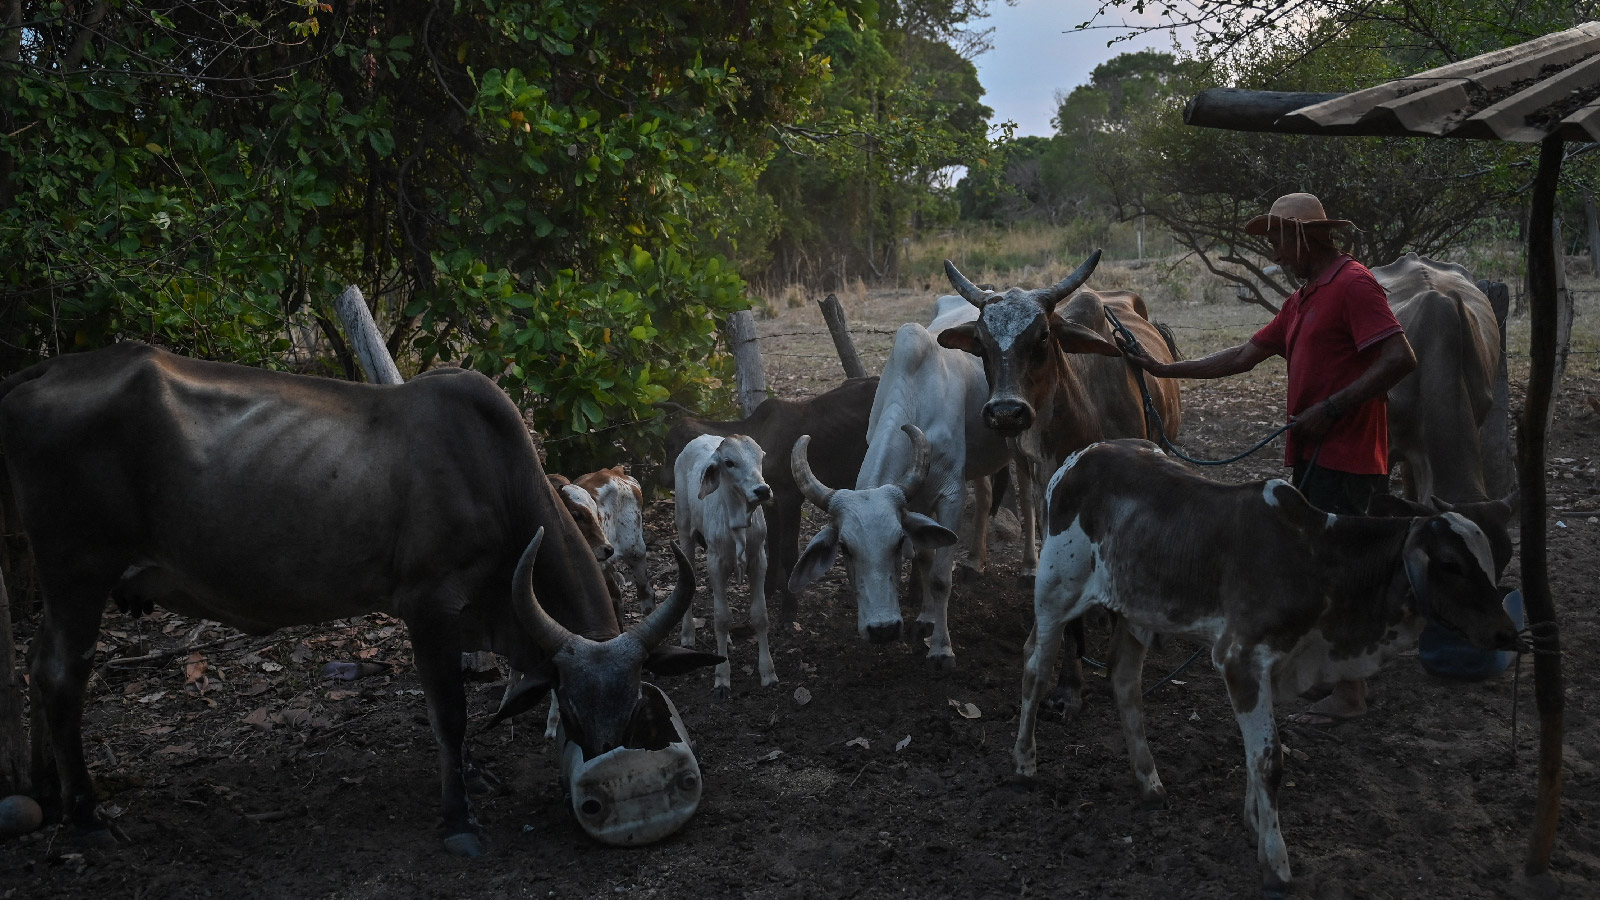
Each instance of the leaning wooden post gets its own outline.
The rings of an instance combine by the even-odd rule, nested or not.
[[[1516,473],[1509,421],[1509,396],[1506,325],[1510,304],[1509,286],[1501,282],[1482,280],[1477,285],[1489,300],[1496,317],[1499,334],[1499,361],[1493,384],[1492,406],[1479,432],[1486,473],[1487,488],[1490,497],[1504,497],[1516,483]]]
[[[0,571],[0,797],[26,792],[30,788],[27,764],[27,746],[22,725],[23,719],[22,698],[23,684],[17,675],[11,614],[4,576]]]
[[[1535,699],[1540,719],[1540,740],[1536,803],[1524,872],[1536,876],[1548,870],[1558,826],[1562,776],[1562,742],[1564,727],[1564,687],[1560,664],[1560,641],[1548,576],[1547,505],[1545,477],[1548,424],[1552,396],[1557,326],[1557,279],[1553,225],[1559,172],[1563,159],[1563,139],[1553,135],[1542,142],[1532,193],[1527,254],[1530,319],[1530,371],[1524,408],[1517,435],[1519,484],[1521,493],[1521,566],[1524,602],[1533,634]]]
[[[749,310],[741,310],[728,317],[726,328],[731,351],[736,365],[737,397],[743,416],[748,417],[768,396],[758,336],[753,315]]]
[[[402,385],[403,380],[394,361],[390,356],[359,288],[352,284],[335,300],[335,310],[370,384]],[[492,673],[498,677],[499,670],[492,653],[484,651],[462,653],[462,668],[470,673]]]
[[[335,300],[335,309],[369,382],[376,384],[401,384],[403,380],[378,331],[359,288],[352,284]]]
[[[866,371],[853,344],[846,318],[840,302],[835,294],[830,293],[818,303],[829,330],[847,377],[851,378],[866,377]]]

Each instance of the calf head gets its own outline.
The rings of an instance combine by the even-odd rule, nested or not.
[[[1516,628],[1503,607],[1501,596],[1495,584],[1495,569],[1489,542],[1480,529],[1459,513],[1447,512],[1412,520],[1402,549],[1402,561],[1415,598],[1417,613],[1456,633],[1483,650],[1512,650],[1517,648]]]
[[[955,543],[958,536],[929,517],[907,509],[907,497],[913,495],[927,474],[931,453],[927,440],[919,428],[908,423],[902,427],[912,443],[911,460],[900,482],[859,490],[826,488],[812,472],[806,456],[810,435],[801,436],[795,445],[791,460],[793,476],[804,497],[828,513],[829,522],[810,542],[793,569],[788,587],[797,594],[831,567],[836,556],[842,554],[858,603],[858,630],[869,642],[884,643],[899,638],[901,627],[898,587],[901,559],[920,551],[929,551]]]
[[[1035,423],[1038,398],[1033,387],[1044,373],[1055,367],[1060,353],[1089,353],[1108,356],[1120,356],[1116,344],[1102,335],[1098,301],[1091,297],[1093,309],[1077,310],[1070,303],[1065,315],[1056,312],[1057,305],[1085,283],[1100,259],[1098,250],[1072,274],[1052,287],[1026,291],[1015,287],[1002,294],[984,290],[970,282],[949,260],[945,262],[946,273],[958,293],[981,311],[977,320],[940,331],[939,345],[971,353],[982,358],[991,394],[983,410],[984,425],[1010,437],[1028,430]]]
[[[717,492],[723,492],[722,498],[729,512],[729,527],[735,529],[750,527],[750,513],[758,506],[771,504],[773,499],[772,491],[763,478],[762,467],[765,453],[752,437],[736,434],[724,438],[702,469],[698,481],[698,497],[703,499]]]
[[[1367,514],[1372,516],[1393,517],[1431,516],[1443,512],[1457,512],[1478,527],[1489,542],[1496,581],[1501,577],[1514,554],[1514,547],[1508,530],[1518,514],[1519,492],[1514,488],[1510,494],[1499,500],[1472,501],[1453,504],[1432,496],[1427,504],[1384,493],[1375,494],[1369,501]]]
[[[639,623],[609,640],[595,641],[570,631],[545,612],[532,590],[532,569],[543,535],[542,527],[522,556],[514,575],[512,604],[519,623],[549,660],[549,665],[528,674],[509,691],[489,725],[533,707],[553,688],[567,738],[581,748],[586,760],[622,746],[630,746],[636,718],[649,712],[641,707],[642,669],[669,676],[720,663],[724,657],[661,645],[691,606],[695,585],[692,567],[679,546],[672,544],[678,567],[678,583],[670,598]]]
[[[583,488],[558,474],[548,474],[548,479],[576,524],[587,545],[593,550],[597,561],[606,562],[617,552],[606,531],[600,510],[593,496]]]

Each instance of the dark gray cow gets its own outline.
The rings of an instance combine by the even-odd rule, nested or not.
[[[641,667],[669,674],[717,662],[717,657],[660,645],[692,599],[693,577],[680,552],[679,584],[671,600],[629,632],[620,632],[597,562],[546,479],[517,409],[488,378],[459,368],[429,372],[403,385],[363,385],[185,358],[140,344],[55,357],[0,383],[0,446],[23,526],[31,541],[46,607],[32,654],[33,765],[36,790],[92,843],[109,842],[81,747],[81,712],[102,610],[109,592],[136,610],[155,604],[254,633],[382,611],[402,619],[408,627],[440,756],[446,846],[459,855],[480,855],[486,844],[468,798],[468,783],[476,781],[464,741],[467,714],[459,662],[463,649],[493,649],[526,674],[501,714],[519,713],[555,689],[569,736],[591,755],[625,744],[640,691]]]

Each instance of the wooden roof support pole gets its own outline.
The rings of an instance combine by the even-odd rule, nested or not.
[[[1553,135],[1541,141],[1538,167],[1532,191],[1527,255],[1530,317],[1530,371],[1525,404],[1517,434],[1518,472],[1521,495],[1521,567],[1525,608],[1535,636],[1534,678],[1536,703],[1540,720],[1540,740],[1536,805],[1524,873],[1537,876],[1548,870],[1557,830],[1561,792],[1564,689],[1560,665],[1559,640],[1548,574],[1547,509],[1545,474],[1549,412],[1553,399],[1553,371],[1556,347],[1557,279],[1553,224],[1558,179],[1563,157],[1563,139]]]

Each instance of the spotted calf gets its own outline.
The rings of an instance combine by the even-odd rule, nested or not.
[[[1061,625],[1097,605],[1120,614],[1110,657],[1110,678],[1139,791],[1146,805],[1164,806],[1166,793],[1145,738],[1140,683],[1146,644],[1153,633],[1181,633],[1212,643],[1212,662],[1223,675],[1244,740],[1247,778],[1245,818],[1255,829],[1266,897],[1286,894],[1292,878],[1276,809],[1283,759],[1272,712],[1275,694],[1294,695],[1315,683],[1366,678],[1389,656],[1411,645],[1429,618],[1458,632],[1479,647],[1514,648],[1516,633],[1499,600],[1490,546],[1480,530],[1456,512],[1400,519],[1336,516],[1317,511],[1283,480],[1233,486],[1199,477],[1146,441],[1126,440],[1097,443],[1069,457],[1047,486],[1046,531],[1035,590],[1035,628],[1025,652],[1022,708],[1014,754],[1018,774],[1029,779],[1037,774],[1035,731],[1043,682],[1060,647]]]

